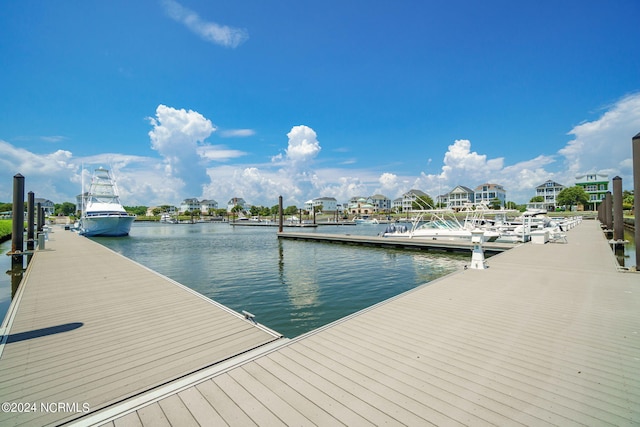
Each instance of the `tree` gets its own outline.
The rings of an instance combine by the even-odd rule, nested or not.
[[[634,191],[624,190],[622,195],[623,199],[623,209],[624,209],[628,210],[633,209],[634,203]]]
[[[571,207],[575,205],[581,204],[585,207],[589,202],[589,197],[583,187],[578,186],[574,186],[563,189],[557,196],[556,199],[557,204],[561,206],[567,206]]]
[[[544,202],[544,196],[538,195],[540,196],[535,196],[530,199],[530,203],[543,202]]]
[[[295,215],[298,213],[298,209],[297,207],[292,205],[285,208],[284,213],[286,215]]]
[[[60,215],[67,216],[72,215],[76,212],[76,207],[74,203],[68,202],[64,202],[61,204],[55,204],[55,215]]]
[[[518,209],[518,207],[516,203],[512,201],[507,201],[505,204],[505,208],[508,209]]]
[[[433,209],[434,203],[432,199],[429,195],[424,195],[426,196],[418,196],[415,198],[417,199],[412,202],[412,209],[415,210]]]
[[[501,201],[497,198],[495,198],[491,200],[491,208],[495,210],[497,210],[501,208]]]

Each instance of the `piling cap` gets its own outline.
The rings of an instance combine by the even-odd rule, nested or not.
[[[639,133],[635,135],[632,139],[637,140],[635,139],[640,139],[640,131]]]
[[[623,179],[619,176],[617,176],[611,179],[615,181],[616,180],[621,180]]]

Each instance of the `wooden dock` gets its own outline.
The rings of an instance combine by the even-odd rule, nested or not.
[[[38,250],[28,268],[3,324],[0,352],[0,401],[24,405],[0,411],[0,425],[45,425],[65,422],[153,391],[164,385],[206,369],[213,369],[234,356],[246,354],[280,340],[280,335],[250,322],[231,310],[92,241],[69,231],[55,229],[43,250]],[[61,409],[47,404],[71,404]],[[26,402],[36,406],[25,407]]]
[[[465,425],[610,425],[640,425],[640,274],[619,272],[614,257],[596,221],[586,221],[567,233],[568,244],[524,244],[489,259],[487,270],[465,270],[447,276],[280,345],[238,361],[230,359],[209,370],[205,369],[134,396],[122,395],[119,402],[76,416],[75,425],[177,425],[435,425],[442,426]],[[3,400],[42,400],[46,384],[35,385],[30,394],[20,391],[16,382],[13,395],[3,392]],[[26,340],[35,343],[45,340],[57,341],[61,346],[85,325],[72,331]],[[14,377],[36,378],[46,372],[30,368],[28,359]],[[12,372],[3,367],[9,348],[23,341],[7,344],[0,363],[1,378]],[[69,380],[78,381],[74,367],[84,365],[81,357],[68,368]],[[75,395],[50,397],[58,401],[83,399],[84,394],[78,390]],[[28,310],[24,318],[41,317],[46,309],[44,302],[39,311]],[[102,306],[96,305],[92,311],[101,318]],[[76,316],[53,323],[78,321]],[[30,352],[21,352],[22,358],[30,359]],[[94,377],[103,367],[94,366]],[[126,347],[115,344],[121,353]],[[8,422],[24,420],[11,417]],[[153,301],[143,300],[151,308]]]
[[[277,233],[280,239],[313,241],[327,243],[337,243],[364,246],[387,248],[408,249],[423,250],[441,252],[460,252],[469,253],[473,249],[473,245],[470,241],[456,240],[432,240],[416,238],[407,238],[353,235],[348,233],[342,234],[308,233],[306,232],[287,232]],[[487,242],[482,245],[486,253],[491,254],[497,254],[513,248],[518,244],[508,243]]]

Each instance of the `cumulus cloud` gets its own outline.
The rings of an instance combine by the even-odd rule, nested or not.
[[[598,119],[585,122],[574,127],[568,134],[575,137],[557,152],[565,158],[566,168],[572,179],[574,174],[594,171],[605,171],[611,174],[620,174],[624,180],[632,180],[630,164],[632,154],[631,139],[640,129],[640,92],[624,97],[609,107]]]
[[[184,25],[190,30],[206,41],[211,42],[226,47],[234,48],[238,46],[248,39],[248,32],[244,29],[231,27],[213,22],[204,21],[197,13],[183,6],[175,0],[164,0],[163,3],[165,11],[170,18]]]
[[[444,165],[442,169],[442,177],[446,179],[455,178],[457,174],[461,177],[468,178],[475,180],[481,180],[485,179],[503,167],[504,158],[491,159],[487,160],[487,156],[476,153],[471,151],[471,142],[468,140],[456,140],[453,144],[448,146],[448,150],[445,154],[444,159]]]
[[[200,194],[202,186],[208,182],[206,171],[205,158],[211,159],[215,150],[205,144],[205,140],[216,130],[212,122],[196,111],[172,108],[161,104],[156,108],[156,116],[148,119],[153,128],[149,133],[152,148],[163,157],[165,166],[164,170],[167,177],[180,179],[187,191]]]
[[[294,126],[287,135],[289,139],[285,157],[295,163],[304,163],[313,160],[319,153],[321,149],[317,136],[314,130],[309,127],[302,125],[298,126]]]

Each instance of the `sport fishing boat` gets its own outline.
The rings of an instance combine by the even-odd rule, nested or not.
[[[79,223],[79,234],[87,236],[105,236],[116,237],[128,235],[135,216],[127,213],[120,202],[117,187],[109,171],[101,167],[96,169],[92,178],[90,189],[87,194],[82,196],[82,211]]]

